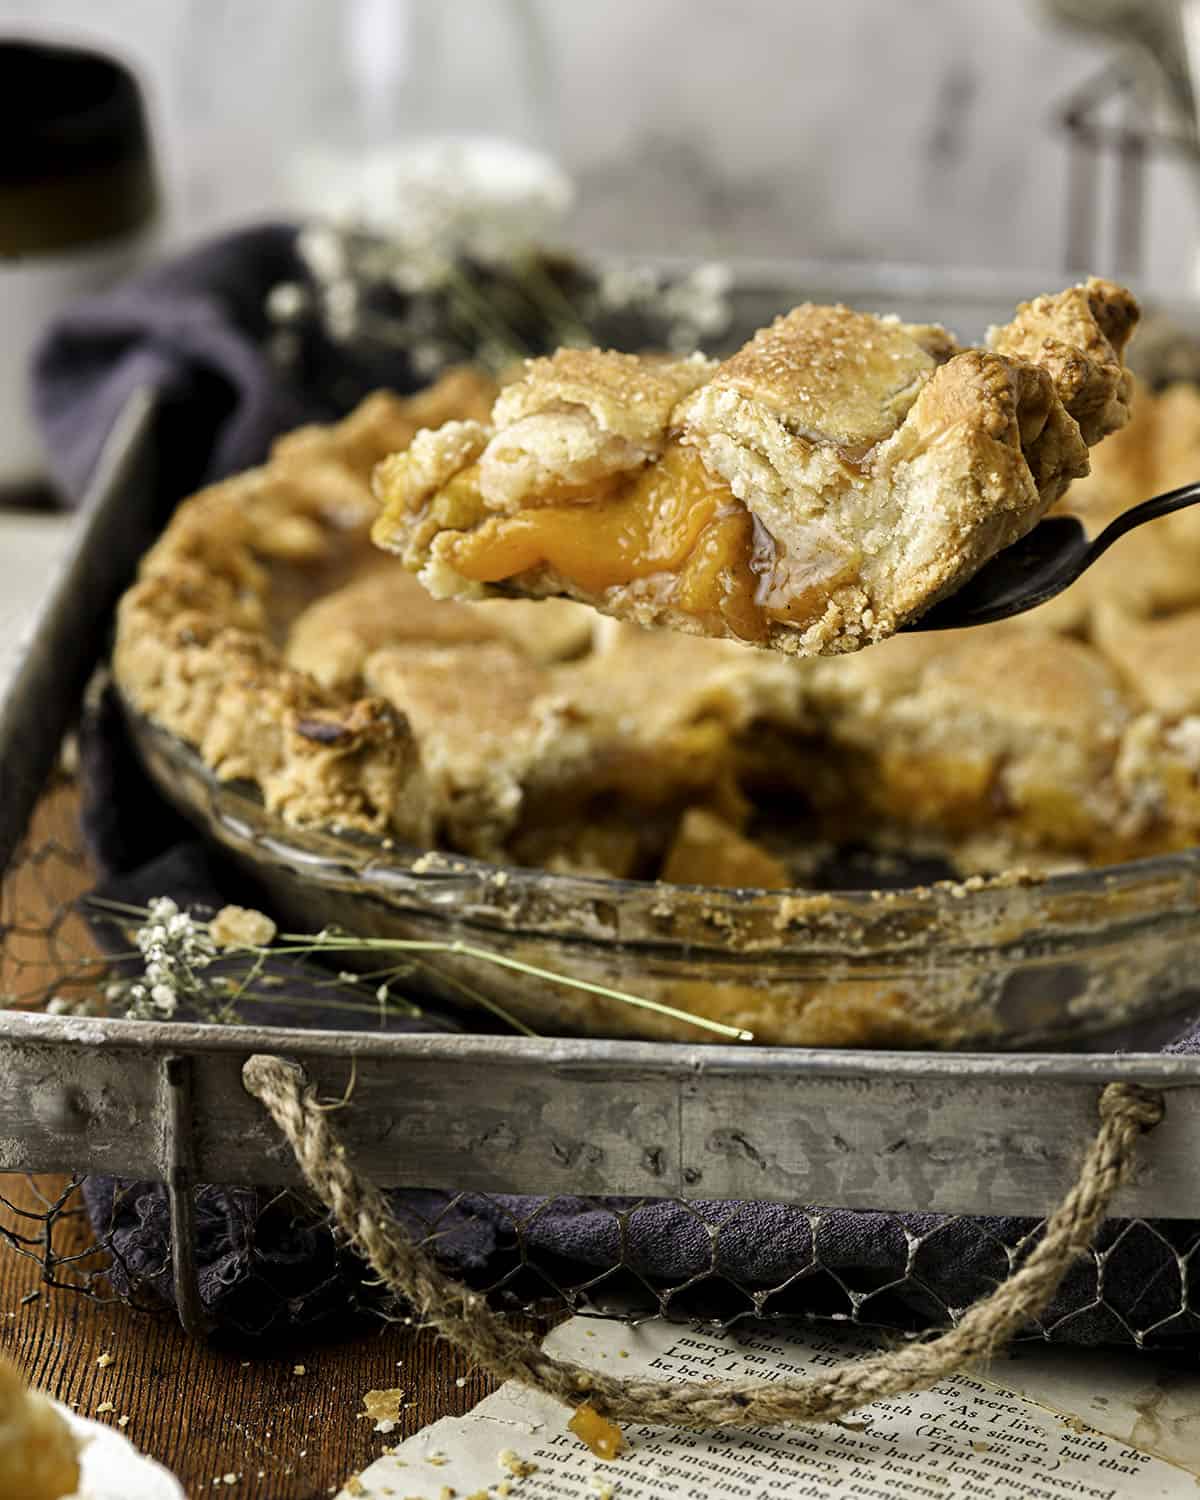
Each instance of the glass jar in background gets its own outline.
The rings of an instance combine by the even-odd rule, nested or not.
[[[157,191],[140,85],[125,64],[101,52],[0,35],[0,326],[5,334],[0,359],[0,493],[16,497],[37,485],[44,463],[30,408],[28,357],[46,325],[69,301],[107,285],[136,266],[147,250],[156,216]]]
[[[184,0],[174,53],[164,87],[182,144],[177,197],[181,218],[188,226],[208,226],[274,214],[304,217],[353,214],[367,222],[389,218],[386,183],[398,160],[422,155],[450,140],[474,143],[511,163],[554,150],[553,103],[546,44],[532,0],[311,0]]]

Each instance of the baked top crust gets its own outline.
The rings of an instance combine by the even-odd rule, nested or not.
[[[1092,446],[1127,423],[1133,387],[1132,377],[1122,364],[1125,348],[1135,329],[1139,314],[1137,304],[1122,288],[1093,277],[1087,283],[1022,304],[1010,324],[988,330],[988,346],[996,352],[1038,364],[1050,374],[1067,413],[1078,423],[1084,442]]]
[[[128,703],[192,745],[220,777],[257,783],[268,808],[295,823],[398,833],[421,841],[433,836],[433,810],[417,747],[404,718],[385,700],[345,690],[332,667],[328,684],[290,665],[280,642],[288,621],[308,598],[333,589],[369,554],[365,539],[375,508],[367,479],[382,455],[408,443],[423,424],[486,411],[495,397],[494,383],[471,371],[456,371],[413,399],[382,392],[371,396],[340,424],[304,427],[278,440],[266,464],[202,491],[181,505],[161,538],[141,561],[138,579],[119,602],[113,671]]]
[[[1128,291],[1096,280],[1020,307],[1012,324],[991,331],[989,349],[961,349],[944,329],[832,307],[803,304],[758,333],[724,364],[567,349],[529,365],[524,376],[501,394],[489,419],[428,432],[380,466],[374,480],[383,508],[372,534],[438,597],[478,598],[497,589],[536,598],[564,594],[619,618],[809,655],[843,653],[886,637],[967,580],[987,559],[1030,529],[1088,467],[1087,448],[1127,420],[1132,383],[1121,358],[1139,311]]]

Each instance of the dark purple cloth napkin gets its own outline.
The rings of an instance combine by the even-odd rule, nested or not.
[[[517,1299],[590,1285],[592,1300],[664,1298],[674,1311],[721,1319],[764,1312],[839,1316],[904,1330],[940,1325],[1003,1278],[1037,1224],[1026,1219],[901,1215],[758,1203],[459,1197],[416,1189],[391,1195],[394,1212],[416,1232],[431,1231],[438,1255],[471,1281]],[[185,440],[179,490],[261,458],[272,435],[312,409],[308,394],[282,388],[263,352],[262,301],[270,284],[293,274],[290,229],[267,226],[210,245],[69,313],[47,339],[37,366],[37,403],[67,498],[78,497],[115,416],[132,389],[147,381],[161,390]],[[211,1185],[197,1191],[197,1260],[202,1300],[219,1329],[273,1339],[342,1322],[349,1311],[386,1310],[311,1204],[293,1196]],[[140,771],[110,702],[89,715],[81,738],[86,830],[109,897],[139,904],[164,893],[191,907],[265,903],[160,801]],[[1101,1234],[1102,1269],[1085,1257],[1068,1277],[1043,1322],[1048,1336],[1065,1342],[1197,1347],[1196,1284],[1200,1223],[1112,1221]],[[127,1290],[142,1285],[172,1298],[166,1200],[160,1184],[89,1179],[85,1190],[94,1225],[114,1247],[114,1279]],[[263,1021],[344,1027],[345,1015],[281,1006]],[[390,1025],[436,1030],[479,1022],[436,1013]],[[1168,1051],[1200,1051],[1200,1029],[1172,1040]],[[288,991],[304,991],[305,966],[290,963]]]
[[[298,275],[292,227],[266,224],[238,232],[159,265],[107,291],[76,303],[53,324],[34,357],[34,403],[62,503],[73,504],[82,496],[109,433],[128,399],[141,386],[158,392],[175,472],[182,491],[260,461],[272,437],[310,416],[311,404],[300,392],[281,383],[265,350],[266,299],[271,286]]]

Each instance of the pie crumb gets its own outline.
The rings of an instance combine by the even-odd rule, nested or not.
[[[605,1418],[588,1403],[583,1403],[577,1408],[568,1422],[568,1428],[600,1459],[611,1462],[619,1455],[624,1446],[623,1435],[619,1426]]]
[[[502,1449],[497,1456],[498,1465],[517,1478],[528,1477],[537,1471],[537,1465],[523,1459],[511,1449]]]
[[[357,1415],[374,1420],[375,1424],[374,1431],[385,1434],[392,1432],[400,1415],[401,1403],[405,1394],[404,1388],[372,1389],[365,1392],[362,1398],[364,1410]]]

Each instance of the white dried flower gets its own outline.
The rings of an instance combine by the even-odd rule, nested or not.
[[[447,363],[447,352],[441,344],[430,341],[425,341],[412,346],[409,353],[414,372],[423,377],[432,377]]]
[[[318,280],[331,280],[346,274],[347,252],[339,232],[332,225],[318,223],[307,226],[300,231],[296,244],[298,254]]]
[[[385,148],[365,157],[358,173],[351,177],[340,162],[336,180],[329,184],[328,217],[384,233],[389,241],[416,254],[435,252],[450,260],[465,256],[496,265],[554,236],[573,202],[573,183],[548,156],[529,148],[489,137],[431,140]]]
[[[645,303],[657,296],[659,289],[658,277],[652,269],[644,266],[621,264],[608,267],[601,272],[597,287],[597,297],[602,308],[619,311]]]
[[[731,311],[728,296],[732,280],[727,268],[716,264],[708,264],[697,268],[679,281],[664,288],[661,299],[661,311],[669,323],[669,340],[673,348],[683,350],[692,349],[703,336],[721,332],[730,323]]]
[[[85,1017],[97,1014],[97,1005],[91,997],[83,996],[73,999],[62,996],[53,996],[45,1004],[45,1013],[52,1015],[69,1015]]]
[[[274,322],[289,323],[301,318],[309,309],[310,299],[306,289],[294,282],[282,282],[271,288],[267,297],[267,313]]]
[[[390,269],[387,279],[396,290],[408,296],[416,296],[442,290],[450,280],[454,270],[453,262],[444,255],[407,251]]]

